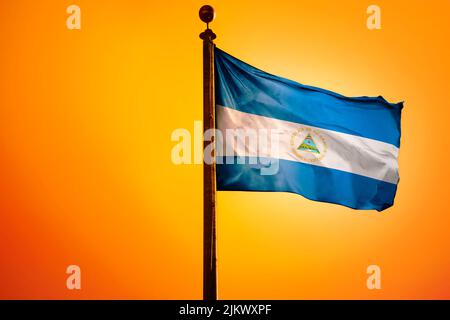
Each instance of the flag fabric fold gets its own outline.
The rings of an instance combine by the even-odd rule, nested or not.
[[[403,103],[390,103],[381,97],[346,97],[333,92],[305,85],[270,74],[253,67],[216,48],[215,55],[216,125],[222,133],[226,148],[218,153],[217,166],[217,190],[291,192],[312,200],[338,204],[357,209],[374,209],[380,211],[393,205],[399,179],[398,170],[398,155],[400,144],[400,122]],[[226,130],[264,132],[268,131],[276,136],[277,148],[271,141],[268,148],[261,148],[260,144],[244,145],[237,143],[224,133]],[[277,164],[276,174],[261,174],[261,169],[275,160]]]

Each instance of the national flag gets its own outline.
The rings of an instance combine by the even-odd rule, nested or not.
[[[400,122],[403,103],[389,103],[382,97],[348,97],[326,90],[305,85],[270,74],[253,67],[216,48],[215,55],[216,127],[223,132],[228,129],[276,130],[278,135],[278,150],[262,155],[257,147],[248,146],[244,148],[235,147],[224,151],[225,161],[217,163],[217,190],[252,191],[275,191],[296,193],[312,200],[339,204],[356,209],[374,209],[381,211],[393,205],[399,179],[398,170],[398,156],[400,144]],[[278,173],[271,175],[262,175],[260,169],[267,164],[252,161],[255,157],[278,160]],[[245,163],[239,162],[236,158],[245,159]]]

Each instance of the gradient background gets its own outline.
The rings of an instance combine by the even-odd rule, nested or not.
[[[0,10],[0,298],[46,298],[202,299],[202,166],[174,166],[171,161],[171,132],[177,128],[193,129],[193,121],[202,119],[202,69],[200,33],[204,28],[197,11],[206,1],[120,1],[78,0],[73,2],[81,7],[82,31],[66,29],[66,9],[73,1],[1,1]],[[382,213],[362,211],[311,201],[294,194],[226,192],[218,193],[219,298],[226,299],[357,299],[450,298],[449,133],[450,1],[280,1],[210,1],[218,13],[212,27],[218,37],[215,44],[229,53],[268,72],[351,96],[382,95],[391,102],[405,100],[400,158],[400,182],[395,206]],[[65,269],[70,264],[82,267],[82,291],[67,291]],[[366,28],[366,7],[374,2],[382,8],[382,29],[371,31]],[[366,267],[374,263],[382,268],[382,290],[366,289]]]

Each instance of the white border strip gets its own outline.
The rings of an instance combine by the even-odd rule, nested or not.
[[[275,158],[311,164],[343,171],[360,175],[395,184],[398,184],[398,148],[393,145],[380,141],[343,133],[276,119],[243,112],[230,108],[217,105],[216,109],[217,129],[221,130],[224,138],[224,145],[226,145],[225,133],[226,129],[260,130],[265,129],[278,134],[278,149],[269,150],[263,155],[258,149],[247,145],[243,149],[236,146],[232,149],[224,152],[224,156],[255,156]],[[321,137],[317,143],[322,143],[322,149],[325,144],[327,149],[322,159],[312,162],[299,156],[297,151],[292,146],[292,138],[295,132],[304,132],[308,130],[315,130]]]

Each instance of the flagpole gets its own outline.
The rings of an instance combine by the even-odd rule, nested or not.
[[[216,212],[215,208],[216,198],[216,180],[215,153],[213,164],[208,164],[203,161],[203,183],[204,193],[203,206],[204,224],[203,247],[203,300],[217,300],[217,264],[216,241]],[[214,45],[213,40],[217,37],[209,27],[209,23],[213,21],[215,15],[214,10],[211,6],[207,5],[200,8],[199,15],[201,20],[206,23],[206,30],[199,35],[203,42],[203,125],[204,133],[208,130],[215,128],[215,101],[214,78]],[[204,150],[210,142],[204,141]]]

